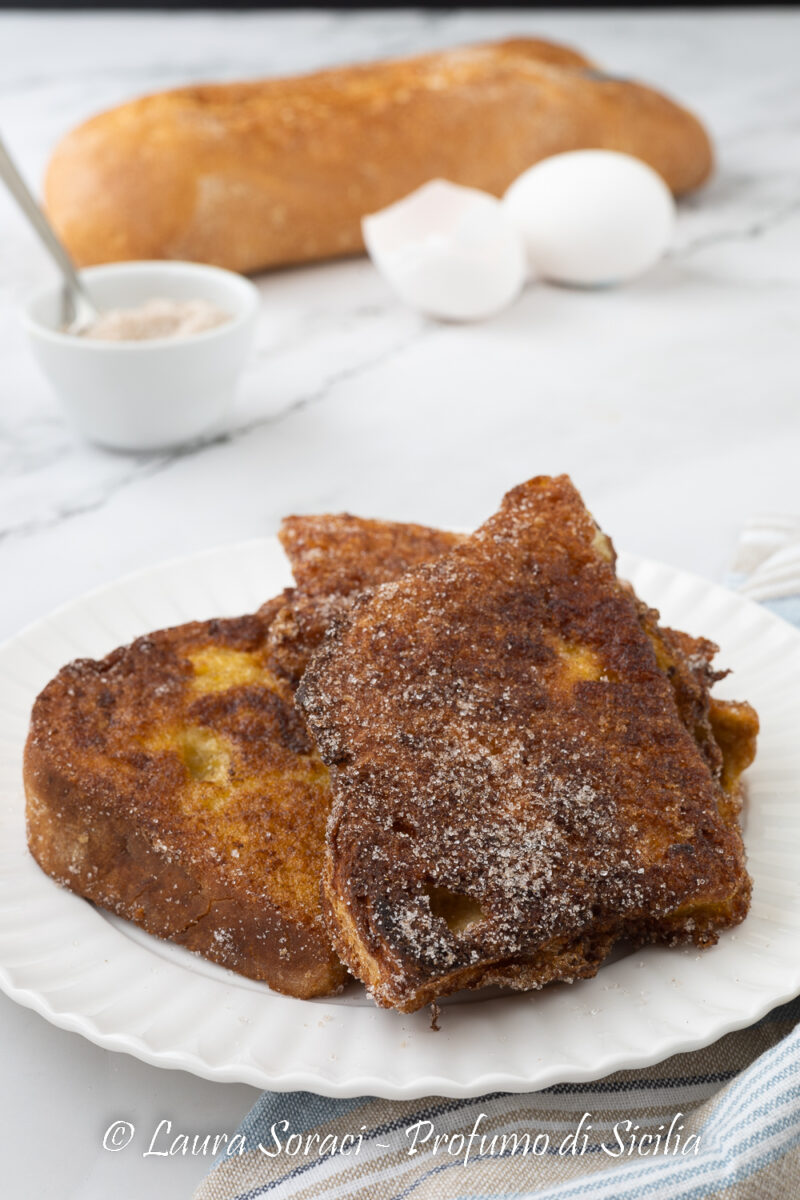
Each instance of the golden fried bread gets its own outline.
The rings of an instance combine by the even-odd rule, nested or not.
[[[503,984],[520,990],[594,974],[616,940],[710,943],[747,913],[750,889],[736,814],[736,778],[725,779],[724,728],[728,719],[737,755],[727,751],[733,777],[752,753],[756,716],[746,707],[713,716],[707,698],[712,647],[659,629],[653,614],[615,576],[613,548],[594,523],[568,479],[539,477],[509,492],[499,512],[462,544],[397,580],[363,593],[339,616],[305,674],[296,697],[324,761],[330,766],[334,799],[323,879],[328,916],[337,951],[382,1005],[410,1011],[462,987]]]
[[[276,619],[288,620],[290,591],[266,603],[255,616],[189,624],[149,635],[99,661],[81,660],[64,668],[36,701],[25,756],[28,832],[31,851],[47,873],[77,893],[143,926],[148,932],[176,942],[281,991],[303,997],[338,991],[347,973],[334,954],[321,918],[320,886],[325,824],[331,802],[327,774],[294,706],[288,672],[275,669],[271,645]],[[296,599],[309,621],[296,628],[292,653],[304,661],[325,632],[322,590],[347,591],[397,575],[454,543],[457,537],[420,527],[334,516],[289,518],[282,534],[300,585]],[[286,638],[276,643],[287,654]]]
[[[294,684],[298,683],[312,653],[320,643],[334,615],[364,588],[397,578],[408,570],[445,552],[462,540],[462,535],[415,524],[363,519],[349,514],[324,514],[286,517],[282,522],[279,538],[290,562],[297,585],[271,624],[268,638],[270,662]]]
[[[308,997],[340,989],[347,975],[333,951],[320,913],[319,886],[329,794],[327,774],[294,707],[291,688],[268,668],[265,641],[271,620],[284,601],[281,596],[255,616],[188,624],[146,636],[98,661],[83,659],[68,665],[49,683],[35,703],[24,763],[29,848],[44,870],[64,886],[163,937],[291,995]]]

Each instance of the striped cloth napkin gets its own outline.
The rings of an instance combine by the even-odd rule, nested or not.
[[[678,1055],[647,1069],[622,1071],[590,1083],[557,1085],[529,1095],[497,1094],[462,1101],[431,1097],[409,1103],[369,1098],[332,1100],[305,1093],[264,1093],[238,1129],[245,1153],[220,1156],[195,1194],[195,1200],[450,1200],[571,1200],[576,1197],[604,1200],[784,1200],[800,1197],[800,996],[747,1029],[731,1033],[706,1049]],[[800,626],[800,518],[776,516],[753,519],[743,531],[731,584]],[[357,1155],[264,1155],[257,1146],[274,1151],[273,1126],[284,1145],[289,1133],[342,1137],[360,1135]],[[460,1154],[434,1153],[423,1137],[431,1128],[439,1135],[462,1136]],[[656,1143],[637,1140],[661,1133],[656,1154],[628,1154],[631,1138],[650,1151]],[[537,1134],[548,1135],[548,1151],[535,1154]],[[477,1133],[467,1153],[470,1132]]]

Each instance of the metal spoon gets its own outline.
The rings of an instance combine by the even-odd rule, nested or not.
[[[62,327],[71,334],[79,334],[99,317],[99,312],[78,275],[72,260],[27,186],[0,138],[0,176],[57,264],[63,276],[64,284],[62,295]]]

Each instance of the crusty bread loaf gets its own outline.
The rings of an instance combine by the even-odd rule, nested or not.
[[[702,184],[711,169],[711,149],[705,130],[695,117],[652,89],[598,72],[579,53],[538,40],[521,38],[399,60],[330,70],[303,77],[184,88],[139,99],[96,117],[69,134],[55,150],[45,181],[46,207],[55,226],[79,265],[133,259],[177,258],[209,262],[245,272],[356,253],[363,248],[360,219],[438,176],[500,195],[519,173],[543,157],[569,149],[598,147],[630,152],[651,164],[677,194]]]

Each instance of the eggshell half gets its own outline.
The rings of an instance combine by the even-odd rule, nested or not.
[[[441,180],[433,180],[393,205],[363,219],[362,227],[366,248],[374,264],[395,292],[409,305],[436,318],[459,321],[475,320],[493,315],[511,303],[522,289],[526,276],[526,254],[522,238],[508,218],[501,202],[487,193]]]

